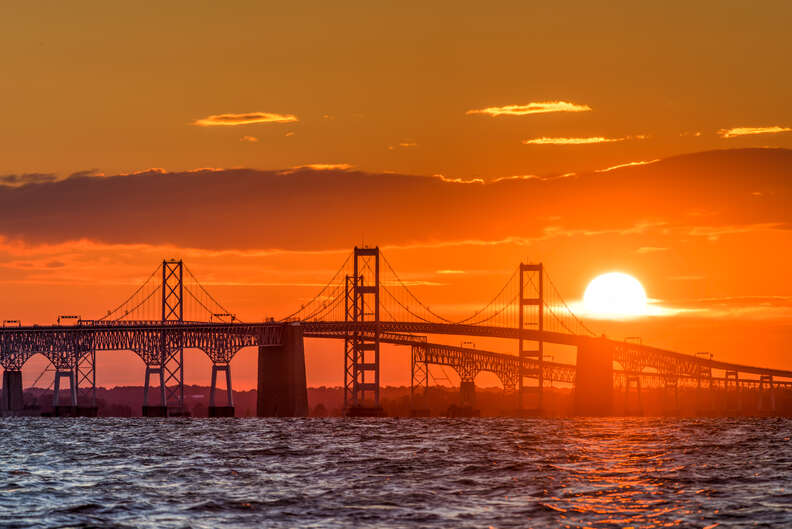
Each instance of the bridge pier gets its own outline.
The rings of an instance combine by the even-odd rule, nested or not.
[[[304,417],[308,415],[307,391],[303,337],[304,333],[302,325],[297,323],[283,325],[281,344],[276,346],[260,346],[258,358],[258,380],[257,413],[258,417]]]
[[[3,374],[2,387],[2,412],[10,414],[21,411],[24,407],[23,395],[22,374],[21,370],[5,370]]]
[[[234,417],[235,412],[234,407],[231,380],[230,363],[220,365],[218,364],[212,364],[211,386],[210,390],[208,414],[209,417]],[[224,370],[226,377],[226,406],[217,406],[215,398],[217,387],[217,373]]]
[[[463,379],[460,383],[460,398],[461,406],[466,407],[470,407],[472,408],[475,404],[475,385],[474,380],[467,380]]]
[[[591,416],[604,416],[611,415],[613,410],[613,351],[603,339],[591,339],[578,346],[574,403],[576,415]]]
[[[623,415],[628,416],[643,416],[644,414],[643,407],[641,382],[640,375],[625,375],[624,402],[624,406]],[[636,406],[634,409],[631,405],[630,399],[631,389],[631,385],[634,385],[636,390]]]
[[[741,414],[742,402],[739,377],[739,372],[735,370],[727,370],[724,374],[724,393],[725,393],[723,401],[724,411],[727,415],[737,416]],[[734,388],[733,396],[730,389],[730,388],[733,384]]]
[[[75,372],[74,369],[65,369],[56,368],[54,383],[54,387],[53,404],[55,416],[74,416],[77,412],[77,392]],[[60,382],[62,378],[68,378],[70,387],[70,405],[59,405],[60,395]]]
[[[679,382],[677,377],[669,376],[664,378],[663,396],[664,406],[663,412],[668,415],[680,415],[679,396]]]
[[[776,402],[773,379],[773,375],[760,375],[758,407],[761,413],[772,414],[776,411]]]
[[[162,366],[146,365],[143,400],[142,413],[142,417],[167,417],[168,413],[165,389],[164,370]],[[161,405],[149,405],[149,399],[150,379],[151,375],[158,375],[160,380],[160,399]]]

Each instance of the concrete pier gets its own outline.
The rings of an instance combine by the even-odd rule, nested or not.
[[[210,417],[235,417],[235,411],[233,401],[233,394],[231,382],[230,364],[213,364],[212,369],[208,415]],[[226,382],[226,405],[222,406],[218,406],[216,402],[217,380],[218,372],[225,372]]]
[[[475,384],[473,380],[462,380],[460,384],[460,405],[464,407],[466,406],[471,407],[475,406]]]
[[[1,406],[2,412],[8,412],[10,413],[22,411],[24,407],[23,397],[22,376],[22,371],[4,371],[2,383],[2,402]]]
[[[613,352],[605,341],[600,339],[592,339],[577,348],[577,365],[574,402],[576,415],[589,416],[607,416],[612,414],[613,402]]]
[[[303,337],[303,326],[297,323],[284,324],[281,345],[277,346],[259,347],[257,413],[258,417],[304,417],[308,415],[308,406]]]
[[[168,410],[167,406],[155,405],[142,405],[142,417],[168,417]]]

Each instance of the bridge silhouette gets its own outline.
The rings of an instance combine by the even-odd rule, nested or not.
[[[773,412],[777,389],[792,389],[792,371],[717,361],[710,355],[690,355],[646,345],[635,340],[613,340],[596,334],[569,308],[543,265],[520,263],[492,299],[469,316],[456,320],[440,315],[413,293],[411,283],[402,279],[379,248],[356,247],[316,296],[285,317],[261,322],[242,322],[213,296],[181,260],[164,260],[127,299],[95,320],[72,315],[60,316],[56,325],[23,325],[17,320],[6,320],[0,332],[0,364],[3,368],[2,413],[15,414],[22,410],[22,368],[36,353],[45,356],[54,369],[54,406],[56,415],[96,414],[96,351],[130,350],[145,362],[143,416],[184,415],[184,349],[200,349],[212,362],[209,416],[234,415],[230,362],[241,348],[258,347],[258,416],[299,416],[308,414],[303,340],[307,337],[344,340],[344,407],[348,415],[381,416],[380,390],[381,344],[406,346],[411,348],[411,394],[414,398],[429,387],[429,365],[449,366],[459,375],[462,404],[472,404],[476,378],[482,371],[495,374],[506,392],[514,395],[515,413],[540,414],[548,379],[575,387],[575,411],[586,416],[611,414],[614,385],[638,392],[647,387],[661,388],[677,399],[679,387],[716,391],[724,399],[747,388],[759,392],[759,406]],[[429,341],[429,335],[499,338],[516,341],[516,355],[487,351],[464,344],[455,346]],[[567,345],[577,349],[576,365],[547,361],[545,344]],[[226,381],[225,405],[216,405],[217,378],[224,374]],[[69,400],[61,403],[61,381],[69,383]]]

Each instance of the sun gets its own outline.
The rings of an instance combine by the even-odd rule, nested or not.
[[[645,290],[639,281],[631,275],[619,272],[612,272],[597,276],[588,285],[583,296],[583,307],[586,313],[596,318],[615,319],[631,318],[646,315],[648,311],[648,301]]]

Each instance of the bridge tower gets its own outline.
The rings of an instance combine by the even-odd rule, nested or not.
[[[543,264],[530,264],[520,263],[519,276],[518,321],[520,333],[518,341],[518,351],[520,359],[520,366],[518,398],[518,409],[523,412],[535,414],[541,413],[542,408],[544,377],[544,354],[543,341],[530,342],[523,339],[523,331],[530,328],[534,328],[540,332],[544,332],[544,311]],[[529,361],[537,367],[526,367],[528,360]],[[536,306],[536,310],[530,309]]]
[[[183,364],[183,347],[178,333],[169,333],[167,328],[162,330],[158,352],[152,355],[146,366],[143,411],[144,416],[169,416],[169,407],[174,415],[180,415],[184,413]],[[161,305],[161,320],[164,324],[168,322],[183,322],[183,260],[164,260],[162,264]],[[148,397],[151,375],[159,375],[161,406],[148,406]]]
[[[380,257],[379,247],[369,248],[354,247],[353,276],[346,276],[345,309],[345,320],[348,324],[345,339],[344,380],[344,404],[347,416],[379,416],[383,413],[380,404]],[[373,323],[373,331],[364,332],[354,324]]]

